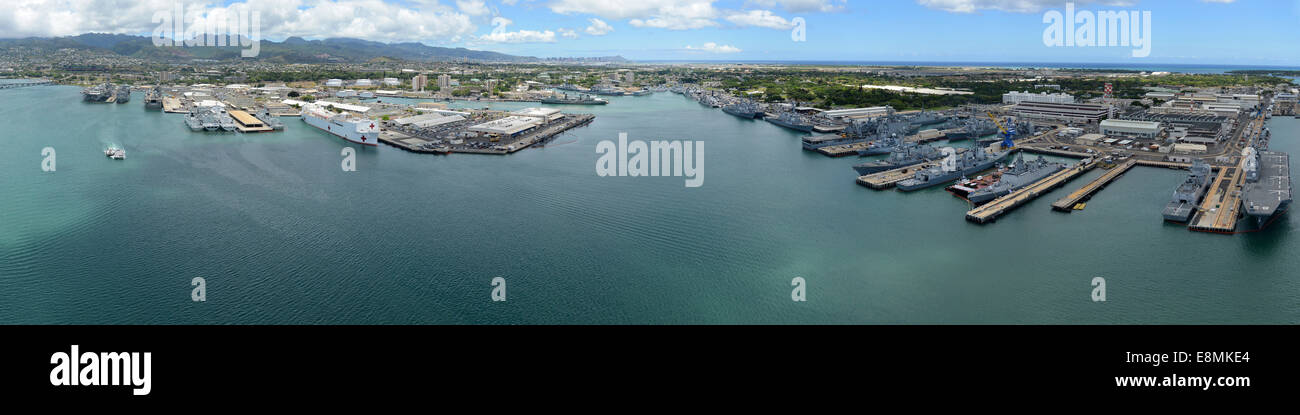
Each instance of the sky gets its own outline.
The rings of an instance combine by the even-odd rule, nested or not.
[[[90,32],[148,35],[156,29],[155,15],[172,13],[178,3],[191,13],[220,9],[256,11],[261,38],[279,41],[292,35],[312,39],[348,37],[387,42],[419,42],[433,46],[463,47],[536,57],[574,57],[620,55],[633,60],[959,62],[1230,64],[1300,66],[1300,34],[1300,0],[1077,0],[1075,9],[1090,12],[1150,12],[1150,54],[1135,58],[1132,46],[1094,47],[1048,46],[1044,40],[1048,12],[1065,13],[1066,1],[1038,0],[241,0],[8,0],[0,12],[0,38],[73,35]]]

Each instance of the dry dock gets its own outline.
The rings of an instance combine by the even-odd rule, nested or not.
[[[861,176],[857,180],[857,184],[877,190],[882,190],[890,188],[899,182],[913,177],[915,173],[919,170],[937,166],[938,162],[929,162],[898,169]]]
[[[1090,198],[1096,193],[1137,165],[1137,159],[1130,159],[1113,168],[1101,176],[1077,190],[1052,204],[1053,210],[1064,212],[1072,212],[1077,204]]]
[[[1235,231],[1240,212],[1241,200],[1241,187],[1244,177],[1240,166],[1222,169],[1209,190],[1196,216],[1189,225],[1189,229],[1195,231],[1218,233],[1231,233]]]
[[[1099,164],[1099,160],[1095,160],[1091,163],[1063,170],[1031,185],[997,199],[989,203],[969,211],[966,216],[967,221],[983,224],[995,221],[999,217],[1010,211],[1031,201],[1042,195],[1091,170]]]

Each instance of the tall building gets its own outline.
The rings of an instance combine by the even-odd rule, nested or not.
[[[428,82],[428,77],[424,74],[419,74],[412,78],[412,92],[420,92],[424,91],[426,87]]]
[[[442,90],[450,89],[451,85],[451,78],[448,74],[443,74],[438,76],[438,84],[439,88],[444,89]]]

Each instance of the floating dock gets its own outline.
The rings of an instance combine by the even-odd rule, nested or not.
[[[1014,209],[1027,203],[1046,193],[1091,170],[1099,164],[1099,159],[1087,164],[1063,170],[1031,185],[1014,192],[967,212],[966,219],[972,222],[983,224],[993,222],[999,217]]]
[[[1073,212],[1076,205],[1089,199],[1096,193],[1137,165],[1137,160],[1133,159],[1129,159],[1084,186],[1052,204],[1053,210],[1064,212]]]
[[[927,162],[907,167],[876,173],[869,175],[859,177],[856,182],[860,185],[877,190],[882,190],[891,188],[899,182],[913,177],[918,170],[925,169],[938,166],[938,162]]]
[[[1240,214],[1241,200],[1241,186],[1244,179],[1243,169],[1239,166],[1221,169],[1201,205],[1195,218],[1190,222],[1189,229],[1193,231],[1230,234],[1235,231]]]

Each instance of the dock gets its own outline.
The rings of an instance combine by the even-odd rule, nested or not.
[[[1193,231],[1217,233],[1234,233],[1240,215],[1241,199],[1241,186],[1244,179],[1243,170],[1241,166],[1222,168],[1209,190],[1196,215],[1189,225],[1189,229]]]
[[[449,154],[451,150],[446,147],[433,147],[427,146],[430,142],[423,139],[414,137],[400,132],[386,130],[381,132],[378,139],[380,142],[409,152],[431,154]]]
[[[163,111],[166,113],[188,113],[188,112],[181,103],[181,102],[178,98],[169,96],[163,98]]]
[[[859,177],[856,182],[860,185],[877,190],[882,190],[891,188],[899,182],[913,177],[917,171],[938,166],[938,162],[928,162],[898,169],[881,172]]]
[[[859,150],[864,150],[870,147],[871,141],[865,141],[857,143],[829,146],[823,147],[816,150],[818,152],[824,155],[837,158],[853,155],[857,155]]]
[[[1031,185],[994,200],[989,203],[967,212],[966,219],[972,222],[983,224],[993,222],[999,217],[1016,208],[1025,204],[1050,191],[1062,186],[1069,181],[1095,168],[1101,161],[1094,160],[1090,163],[1063,170]]]
[[[1076,205],[1089,199],[1096,193],[1137,165],[1137,159],[1129,159],[1096,179],[1068,195],[1056,201],[1052,205],[1053,210],[1064,212],[1073,212]]]

